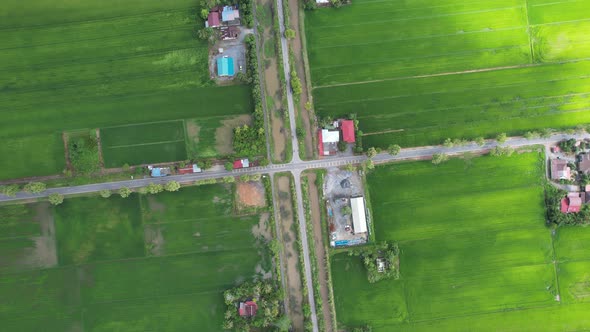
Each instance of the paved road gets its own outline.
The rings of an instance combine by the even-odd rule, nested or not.
[[[292,162],[287,164],[277,164],[230,171],[206,171],[202,173],[170,176],[163,178],[147,178],[95,184],[48,189],[45,193],[33,194],[21,192],[14,197],[0,196],[0,201],[14,201],[45,197],[55,192],[65,195],[71,195],[97,192],[104,189],[117,190],[123,187],[138,188],[146,186],[150,183],[165,183],[173,180],[185,184],[204,179],[219,178],[230,175],[237,176],[244,174],[273,174],[279,172],[300,172],[307,169],[327,168],[360,163],[367,159],[366,156],[349,156],[345,157],[334,157],[317,160]],[[430,158],[433,154],[440,153],[455,155],[467,152],[477,153],[486,151],[498,145],[495,141],[488,141],[482,146],[471,144],[459,147],[447,148],[440,146],[431,146],[403,149],[397,156],[392,156],[386,153],[382,153],[373,158],[376,164],[398,161]],[[554,144],[562,140],[570,138],[583,139],[590,139],[590,134],[569,135],[559,134],[545,139],[541,138],[530,140],[518,137],[509,139],[504,145],[516,148],[529,145],[539,144],[543,145]]]
[[[285,75],[287,86],[286,88],[287,92],[287,102],[289,117],[291,133],[293,155],[292,162],[297,162],[301,161],[299,153],[299,146],[296,133],[296,120],[293,97],[291,86],[290,64],[289,51],[287,39],[285,36],[285,30],[283,4],[283,0],[277,0],[277,6],[281,39],[281,49],[283,61],[283,70]],[[314,332],[317,325],[318,324],[314,324]]]
[[[310,306],[312,327],[313,332],[319,332],[315,301],[308,242],[307,238],[306,223],[301,190],[300,169],[290,169],[293,173],[294,181],[294,185],[296,189],[296,196],[300,234],[303,250],[304,272],[306,277],[306,281],[308,293],[308,301]],[[287,105],[288,109],[291,133],[292,147],[292,159],[289,165],[300,163],[299,145],[296,133],[296,120],[291,82],[290,65],[289,51],[287,39],[285,36],[285,26],[283,0],[277,0],[277,7],[281,40],[281,50],[282,54],[284,75],[286,79]]]

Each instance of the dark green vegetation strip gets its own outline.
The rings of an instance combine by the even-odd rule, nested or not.
[[[0,159],[1,179],[60,173],[64,167],[63,144],[60,139],[62,131],[191,118],[205,118],[223,115],[249,114],[253,108],[248,86],[215,87],[209,79],[207,44],[196,39],[194,29],[203,25],[197,18],[197,2],[185,0],[170,0],[151,2],[133,0],[123,3],[109,0],[98,3],[82,2],[63,4],[41,0],[29,1],[25,7],[17,1],[7,0],[0,10],[0,39],[2,43],[0,55],[0,122],[1,156],[11,156]],[[143,151],[155,154],[156,160],[159,152]]]
[[[253,234],[253,226],[258,225],[260,214],[241,217],[233,215],[233,184],[217,184],[185,188],[175,193],[162,193],[156,196],[132,196],[125,199],[114,196],[108,199],[97,197],[73,198],[54,208],[45,203],[0,207],[0,315],[3,329],[7,331],[38,331],[41,325],[45,331],[65,331],[83,329],[87,331],[220,331],[225,311],[223,291],[253,277],[258,271],[271,269],[268,250],[260,246]]]
[[[373,206],[376,241],[399,241],[401,252],[401,279],[368,284],[361,260],[339,253],[331,258],[338,321],[345,326],[359,326],[368,323],[377,331],[405,330],[420,331],[454,331],[459,327],[481,331],[518,329],[526,331],[580,329],[590,328],[590,321],[584,313],[590,308],[590,291],[587,280],[590,230],[585,228],[559,228],[553,241],[550,230],[544,226],[544,214],[541,158],[538,153],[527,153],[504,157],[483,157],[466,160],[455,159],[437,167],[428,162],[409,163],[379,167],[367,178]],[[561,302],[555,301],[559,290]],[[558,264],[552,264],[555,256]]]
[[[403,3],[360,0],[339,9],[322,9],[307,13],[306,29],[316,109],[320,116],[337,116],[357,112],[361,130],[370,136],[364,137],[366,146],[385,146],[396,143],[406,147],[441,143],[446,137],[471,139],[480,136],[492,137],[495,133],[504,132],[514,135],[541,128],[565,128],[590,122],[590,85],[587,72],[590,67],[590,38],[586,32],[590,27],[590,4],[586,1],[507,0],[487,1],[445,0],[435,2],[415,1]]]

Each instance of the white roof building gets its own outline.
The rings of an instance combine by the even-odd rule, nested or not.
[[[352,214],[354,232],[357,234],[360,233],[367,233],[367,225],[365,211],[365,203],[363,197],[356,197],[350,199]]]
[[[324,129],[322,131],[322,143],[338,143],[340,139],[340,132],[338,131],[332,131]]]

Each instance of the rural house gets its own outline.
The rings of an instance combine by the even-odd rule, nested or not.
[[[579,157],[578,170],[584,174],[590,174],[590,154],[581,154]]]
[[[234,161],[233,165],[233,169],[237,169],[246,168],[250,167],[250,164],[249,159],[240,159],[235,161]]]
[[[222,20],[223,24],[228,25],[238,25],[240,24],[239,17],[240,19],[239,11],[237,7],[231,6],[224,6],[221,13]]]
[[[251,317],[255,316],[258,308],[257,304],[253,301],[246,301],[244,302],[240,302],[238,312],[241,317]]]
[[[585,196],[586,196],[584,192],[570,192],[566,197],[561,200],[561,213],[576,213],[580,211],[582,205],[585,201]]]
[[[340,125],[341,128],[343,141],[347,143],[354,143],[355,141],[355,131],[354,124],[353,120],[341,120]]]
[[[571,177],[571,170],[569,166],[567,165],[567,161],[559,159],[552,159],[551,162],[551,179],[554,180],[569,180]]]
[[[215,8],[211,9],[208,15],[207,21],[205,23],[205,27],[216,28],[221,26],[221,21],[220,23],[221,16],[218,7],[213,7]]]
[[[339,131],[326,129],[318,130],[318,144],[319,152],[320,156],[325,156],[334,155],[339,150],[337,145],[340,140],[340,135]]]

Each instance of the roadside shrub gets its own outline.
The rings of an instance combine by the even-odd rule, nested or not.
[[[372,147],[370,147],[367,151],[367,157],[371,159],[375,157],[377,155],[377,151],[376,148]]]
[[[147,187],[146,187],[149,194],[156,194],[162,192],[164,189],[163,185],[154,183],[149,183]]]
[[[1,193],[6,196],[11,197],[15,197],[18,192],[20,188],[17,184],[12,184],[10,185],[0,186],[0,193]]]
[[[475,138],[474,141],[478,146],[483,146],[485,143],[485,138],[480,136],[480,137]]]
[[[64,200],[64,196],[62,194],[56,193],[52,193],[48,195],[48,201],[53,205],[57,205],[62,204]]]
[[[34,193],[34,194],[43,192],[46,190],[46,186],[44,183],[38,182],[29,182],[31,183],[27,183],[23,188],[23,189],[25,192]]]
[[[434,153],[432,157],[432,164],[437,165],[438,165],[445,162],[449,159],[449,156],[445,154],[441,153]]]
[[[171,182],[167,182],[164,187],[166,191],[173,192],[174,192],[179,190],[181,186],[179,182],[177,181],[169,181]]]
[[[233,169],[233,163],[229,162],[226,162],[224,165],[225,169],[228,171],[234,170]]]
[[[130,196],[132,192],[131,189],[130,189],[126,187],[123,187],[119,189],[119,194],[122,198],[126,198]]]
[[[504,144],[506,142],[507,138],[507,137],[506,133],[501,133],[496,136],[496,140],[498,143],[499,144]]]
[[[109,198],[112,194],[112,192],[111,191],[107,189],[104,189],[99,192],[99,195],[104,198]]]
[[[400,154],[401,148],[399,145],[395,144],[390,144],[388,148],[388,153],[393,156]]]

